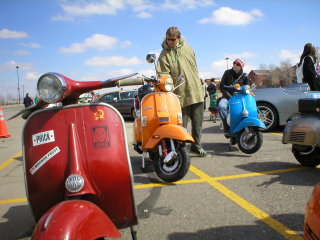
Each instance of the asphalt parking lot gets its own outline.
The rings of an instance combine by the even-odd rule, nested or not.
[[[303,239],[303,222],[305,207],[313,188],[320,180],[319,169],[302,168],[291,154],[291,146],[281,144],[281,128],[276,132],[263,134],[264,140],[262,148],[256,153],[252,155],[246,155],[233,146],[230,152],[228,142],[220,132],[219,122],[213,123],[209,121],[209,113],[206,111],[203,126],[203,148],[213,155],[206,158],[202,158],[191,155],[191,169],[184,179],[172,184],[161,183],[153,171],[153,165],[147,161],[147,172],[141,172],[141,156],[132,149],[132,121],[126,119],[126,128],[134,177],[134,184],[135,200],[140,223],[136,227],[138,240],[159,240],[166,239],[170,240],[257,239],[265,240],[290,239]],[[19,239],[30,239],[34,223],[27,201],[25,192],[21,151],[21,132],[24,120],[19,118],[5,122],[12,137],[0,140],[1,153],[0,158],[0,238],[4,240]],[[13,107],[3,107],[6,119],[19,109],[18,105]],[[131,239],[129,229],[123,229],[121,239]]]

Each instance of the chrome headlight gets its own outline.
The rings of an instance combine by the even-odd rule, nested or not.
[[[243,88],[245,90],[250,90],[250,85],[244,85]]]
[[[243,110],[242,113],[243,116],[246,117],[250,114],[249,113],[247,110]]]
[[[165,83],[165,87],[166,91],[172,91],[173,87],[173,82],[172,78],[167,78]]]
[[[65,94],[66,90],[66,83],[64,79],[58,74],[54,73],[49,73],[42,75],[39,79],[37,85],[37,89],[39,97],[44,101],[48,103],[56,103],[62,100]]]

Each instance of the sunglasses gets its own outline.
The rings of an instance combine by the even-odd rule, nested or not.
[[[178,39],[174,38],[167,38],[167,41],[176,41]]]
[[[233,62],[233,65],[239,66],[240,68],[241,65],[239,63]]]

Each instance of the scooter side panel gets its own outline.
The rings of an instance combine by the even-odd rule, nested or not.
[[[128,151],[123,119],[117,110],[106,104],[87,104],[70,106],[60,109],[48,109],[37,112],[30,117],[24,128],[24,149],[27,190],[30,205],[37,220],[52,206],[66,199],[66,195],[71,195],[65,187],[65,180],[71,174],[70,166],[71,166],[69,153],[70,141],[68,134],[69,125],[74,123],[78,138],[79,154],[83,168],[78,170],[79,174],[84,174],[90,182],[94,189],[96,194],[79,195],[83,199],[91,201],[101,208],[110,218],[117,227],[124,227],[137,223],[137,218],[134,203],[132,185],[132,173]],[[77,192],[72,194],[77,197]],[[83,189],[87,188],[85,183]],[[33,144],[38,141],[38,145]]]
[[[294,144],[313,146],[320,146],[320,114],[316,113],[307,113],[299,116],[288,123],[283,133],[282,142],[282,143],[287,144],[287,143]]]
[[[142,126],[141,130],[142,132],[142,149],[145,150],[150,149],[146,145],[149,140],[158,127],[165,124],[182,125],[182,124],[178,122],[178,113],[181,113],[181,109],[179,100],[175,94],[171,93],[160,92],[157,92],[146,95],[143,99],[141,105],[141,116],[147,118],[146,126]]]
[[[249,94],[239,94],[231,97],[229,101],[230,121],[230,131],[232,132],[236,132],[235,129],[240,123],[243,119],[245,117],[241,114],[244,109],[248,111],[248,116],[246,117],[254,118],[258,118],[258,115],[256,102],[254,97]]]
[[[141,119],[145,118],[146,120],[145,125],[142,125],[141,129],[142,135],[142,148],[143,150],[147,141],[151,136],[154,131],[158,126],[158,121],[156,113],[156,102],[155,97],[156,99],[155,93],[152,93],[147,95],[142,99],[141,106]]]
[[[317,184],[315,187],[307,204],[304,221],[304,233],[305,239],[319,239],[320,237],[320,230],[319,226],[320,218],[320,184]]]

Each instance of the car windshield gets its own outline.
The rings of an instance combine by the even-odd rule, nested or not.
[[[121,92],[120,95],[120,99],[123,100],[128,100],[132,99],[137,95],[137,91],[129,91],[127,92]]]

